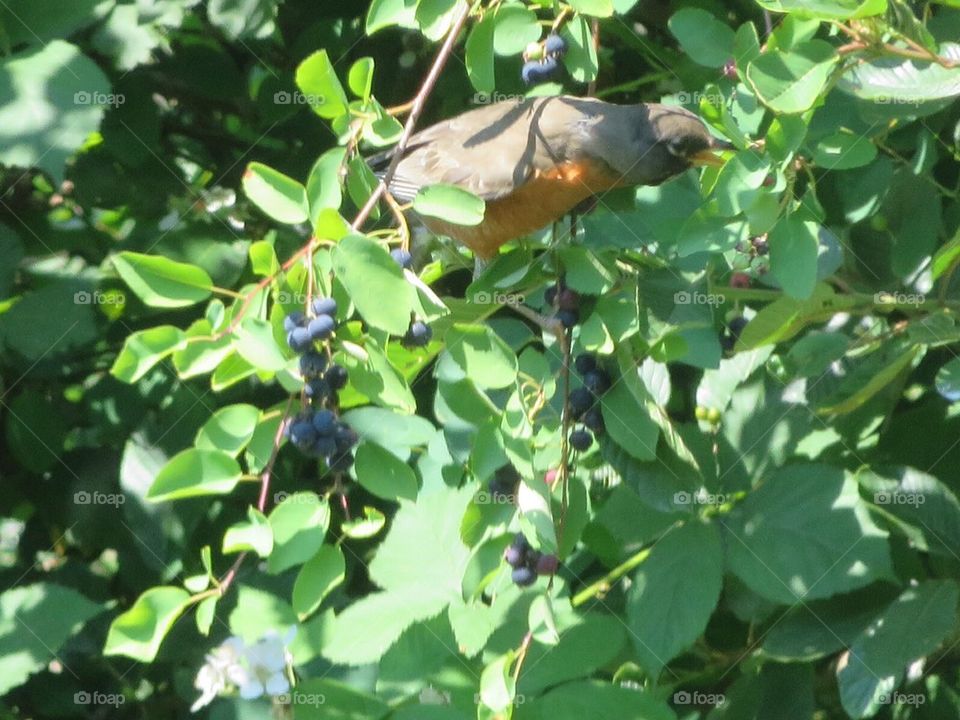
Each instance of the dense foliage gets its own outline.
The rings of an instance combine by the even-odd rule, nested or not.
[[[960,104],[960,5],[954,0],[738,0],[372,0],[7,0],[0,4],[0,392],[2,507],[0,518],[0,716],[14,718],[175,718],[342,718],[351,720],[864,718],[956,719],[960,714],[960,502],[960,323]],[[483,103],[560,92],[620,102],[659,101],[689,107],[735,148],[723,166],[688,172],[666,185],[607,192],[590,212],[507,246],[477,279],[467,250],[424,233],[387,198],[363,212],[379,181],[363,159],[396,145],[410,117],[421,127]],[[465,225],[482,220],[484,201],[447,185],[419,193],[415,210]]]

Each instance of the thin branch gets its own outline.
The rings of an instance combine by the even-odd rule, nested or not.
[[[426,102],[451,54],[457,38],[472,10],[469,3],[463,2],[458,13],[453,22],[445,40],[420,90],[414,99],[401,137],[395,149],[390,163],[379,184],[351,224],[352,230],[359,230],[388,187],[394,175]]]

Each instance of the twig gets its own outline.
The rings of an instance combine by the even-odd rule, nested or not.
[[[594,51],[599,59],[600,42],[600,25],[598,17],[592,20],[591,32]],[[593,98],[596,94],[596,77],[588,83],[586,95]],[[599,60],[598,61],[598,69],[599,67]]]
[[[394,175],[415,127],[416,123],[424,108],[426,101],[433,89],[452,51],[457,38],[472,10],[471,5],[464,2],[453,22],[445,40],[420,90],[412,102],[409,115],[402,134],[396,146],[390,163],[379,184],[357,215],[351,226],[354,231],[361,227],[388,187]]]

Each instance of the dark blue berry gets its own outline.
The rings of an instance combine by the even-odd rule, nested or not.
[[[313,340],[325,340],[332,334],[335,328],[336,324],[333,318],[329,315],[325,314],[321,314],[311,320],[308,325],[307,328]]]
[[[521,548],[517,547],[514,545],[509,545],[504,552],[504,560],[510,565],[515,568],[522,566],[524,563],[524,553]]]
[[[580,429],[572,432],[569,437],[570,444],[575,450],[583,452],[590,448],[593,440],[592,434],[588,430]]]
[[[406,269],[410,267],[412,262],[412,256],[410,252],[402,248],[396,248],[391,251],[390,254],[392,258],[401,268]]]
[[[589,410],[594,403],[595,399],[591,392],[586,388],[577,388],[570,392],[570,409],[574,417],[579,417]]]
[[[555,57],[547,57],[541,61],[532,60],[524,63],[521,72],[521,76],[525,84],[529,85],[546,81],[554,74],[558,67],[558,63]]]
[[[514,569],[511,574],[511,577],[514,583],[520,587],[526,587],[531,585],[536,581],[537,577],[536,573],[533,569],[523,566]]]
[[[601,369],[595,369],[585,374],[583,380],[586,387],[597,396],[601,395],[610,388],[611,382],[608,374]]]
[[[581,299],[579,294],[575,291],[568,288],[563,288],[559,293],[557,297],[557,306],[562,310],[566,310],[575,311],[579,309]]]
[[[330,395],[330,387],[323,378],[311,378],[305,385],[305,396],[313,400],[321,401]]]
[[[335,454],[337,449],[335,441],[333,437],[329,435],[319,435],[312,447],[312,453],[317,456],[327,458]]]
[[[551,33],[547,37],[544,44],[545,53],[549,55],[561,55],[565,53],[567,49],[567,44],[564,38],[555,33]]]
[[[602,413],[599,407],[593,407],[586,412],[583,416],[583,422],[586,427],[595,433],[603,432],[605,427]]]
[[[316,412],[312,418],[312,424],[317,433],[321,435],[333,435],[336,429],[336,425],[337,421],[336,416],[332,411],[324,409]]]
[[[324,376],[325,379],[332,390],[336,391],[345,387],[348,381],[348,373],[346,368],[333,363],[328,369]]]
[[[308,351],[300,357],[299,367],[302,377],[307,378],[317,377],[322,375],[327,364],[327,360],[326,356],[315,351]]]
[[[285,331],[289,333],[296,328],[304,325],[306,321],[306,317],[302,311],[293,311],[284,317],[283,324]]]
[[[740,335],[748,323],[748,320],[742,316],[737,316],[728,323],[729,332],[734,339],[739,339]]]
[[[430,341],[432,337],[432,330],[427,324],[418,320],[412,322],[402,341],[405,346],[412,347],[422,347],[427,345]]]
[[[348,452],[329,459],[328,460],[328,466],[331,471],[338,472],[343,472],[349,469],[354,464],[354,457]]]
[[[339,452],[346,452],[358,442],[359,437],[355,430],[341,422],[337,427],[335,433],[336,445]]]
[[[311,306],[315,315],[328,315],[332,317],[336,315],[337,309],[337,303],[333,298],[327,297],[319,297],[313,299]]]
[[[312,348],[312,340],[309,331],[304,327],[296,327],[286,335],[288,344],[292,350],[297,353],[302,353]]]
[[[288,436],[291,442],[299,448],[305,449],[311,446],[316,440],[317,434],[311,422],[307,419],[298,419],[291,424],[289,428]]]
[[[557,318],[565,328],[573,328],[579,321],[579,313],[575,310],[559,310],[556,315]]]
[[[768,240],[761,238],[757,238],[752,241],[752,245],[754,250],[758,256],[765,256],[769,253],[769,249]]]
[[[581,354],[574,360],[574,366],[577,372],[582,375],[596,369],[597,366],[596,359],[593,355],[587,354]]]

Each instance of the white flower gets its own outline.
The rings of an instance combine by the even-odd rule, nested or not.
[[[229,688],[237,687],[240,697],[247,699],[253,699],[266,695],[275,696],[285,694],[291,689],[286,670],[292,662],[292,656],[287,648],[297,631],[292,627],[282,639],[276,631],[269,631],[253,645],[246,645],[240,637],[232,636],[206,656],[206,662],[199,670],[194,685],[202,694],[190,708],[194,712],[206,705]]]

